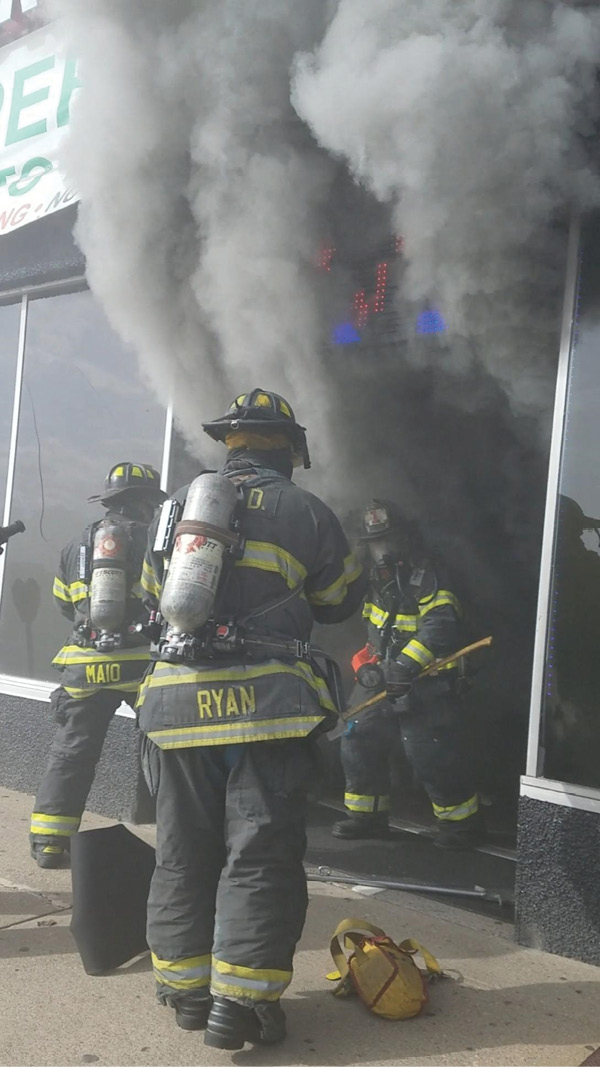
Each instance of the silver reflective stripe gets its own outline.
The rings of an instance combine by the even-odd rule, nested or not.
[[[389,613],[382,610],[372,603],[365,603],[362,614],[364,618],[366,618],[379,628],[381,628],[389,617]]]
[[[433,663],[435,658],[432,652],[425,647],[422,643],[415,639],[413,639],[401,649],[402,654],[407,656],[415,661],[421,666],[426,667]]]
[[[208,961],[205,965],[179,969],[172,965],[167,970],[161,969],[154,961],[153,969],[156,980],[164,984],[179,987],[183,983],[187,984],[192,983],[196,986],[208,985],[210,981],[211,969],[210,957],[208,957]]]
[[[441,807],[432,802],[432,806],[436,817],[441,820],[454,821],[459,821],[467,818],[477,813],[478,809],[478,797],[475,795],[461,805]]]
[[[254,679],[261,680],[272,675],[292,675],[305,681],[317,694],[321,705],[332,711],[336,710],[331,700],[327,686],[324,680],[316,675],[308,663],[300,661],[286,665],[279,661],[268,661],[260,666],[252,667],[237,665],[218,668],[206,667],[199,668],[185,665],[176,666],[162,662],[157,662],[143,684],[143,691],[154,689],[169,685],[193,684],[203,687],[220,682],[225,682],[230,686],[238,684],[246,684]]]
[[[235,567],[251,567],[276,573],[283,577],[289,588],[293,588],[303,582],[307,574],[307,570],[296,558],[276,544],[247,540],[245,546],[243,558],[235,563]]]
[[[115,650],[109,654],[100,652],[92,647],[88,648],[82,648],[78,646],[64,646],[54,658],[52,662],[58,665],[70,666],[75,665],[90,665],[96,663],[109,663],[145,662],[149,660],[149,649],[143,646],[134,651]]]
[[[344,804],[348,810],[353,811],[369,813],[373,813],[375,809],[376,796],[358,795],[350,794],[346,793],[344,799]]]
[[[315,590],[308,595],[308,602],[314,605],[338,605],[342,603],[347,595],[348,586],[359,577],[362,572],[362,568],[356,559],[351,555],[345,558],[343,573],[327,587],[321,590]]]
[[[202,726],[148,732],[148,737],[159,747],[163,749],[227,743],[234,743],[239,740],[275,740],[307,736],[324,717],[318,715],[299,719],[254,721],[245,723],[237,722],[222,725],[210,724]]]
[[[69,836],[77,832],[81,821],[79,817],[72,818],[62,817],[54,817],[47,816],[42,820],[37,814],[31,816],[30,832],[42,835],[56,835]]]
[[[242,977],[236,974],[223,974],[215,970],[212,977],[211,985],[222,990],[233,989],[237,988],[247,990],[250,994],[255,993],[259,994],[266,999],[268,994],[282,994],[291,981],[291,975],[287,980],[277,981]]]
[[[456,612],[459,617],[463,614],[460,603],[453,593],[448,590],[440,590],[431,598],[424,598],[419,601],[419,614],[423,616],[436,607],[447,606],[451,606]]]

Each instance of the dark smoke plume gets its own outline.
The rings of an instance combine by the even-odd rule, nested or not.
[[[563,265],[559,235],[552,229],[572,206],[600,202],[600,180],[585,151],[585,138],[593,136],[600,111],[597,70],[600,47],[600,12],[590,7],[548,0],[396,0],[342,0],[320,47],[297,60],[293,91],[294,106],[326,149],[347,162],[356,178],[392,207],[395,231],[404,235],[407,263],[404,296],[417,302],[431,300],[441,308],[453,340],[453,367],[463,375],[476,355],[504,387],[517,411],[544,411],[549,399],[548,344],[557,323],[546,307]]]

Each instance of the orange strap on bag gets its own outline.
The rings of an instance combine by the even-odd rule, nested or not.
[[[419,1014],[428,998],[426,976],[441,976],[443,972],[436,958],[417,941],[409,938],[397,944],[380,928],[363,919],[349,918],[340,922],[331,939],[330,951],[338,970],[326,977],[339,982],[333,992],[334,996],[345,997],[356,993],[368,1009],[377,1015],[390,1020],[411,1018]],[[413,958],[420,951],[426,967],[425,975],[417,966]],[[347,959],[344,949],[352,949]]]

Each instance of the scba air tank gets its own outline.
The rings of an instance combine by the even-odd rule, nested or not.
[[[207,622],[212,612],[226,549],[237,542],[237,537],[232,531],[232,521],[237,499],[237,492],[233,483],[222,475],[212,473],[199,476],[190,485],[182,518],[175,531],[175,542],[160,601],[160,613],[168,621],[170,632],[192,634]]]
[[[93,539],[90,592],[90,620],[94,629],[113,632],[118,631],[125,621],[127,597],[127,565],[129,545],[129,539],[125,527],[108,520],[98,523]]]

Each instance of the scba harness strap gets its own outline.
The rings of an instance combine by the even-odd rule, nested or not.
[[[240,618],[218,621],[213,618],[199,629],[178,640],[176,646],[169,642],[169,623],[156,614],[154,625],[161,627],[158,648],[150,657],[164,662],[214,666],[215,661],[237,663],[276,659],[307,662],[325,682],[339,714],[346,710],[341,672],[338,664],[331,656],[307,642],[276,633],[256,634],[252,632],[252,624],[301,596],[305,581],[299,580],[294,587],[262,603]],[[245,544],[244,521],[246,506],[245,491],[254,489],[265,478],[286,479],[280,472],[267,468],[258,468],[241,465],[223,475],[236,485],[238,499],[233,515],[236,531],[230,538],[218,582],[215,599],[218,605],[219,593],[227,583],[234,561],[242,557]],[[171,542],[169,546],[163,540],[161,550],[167,555],[179,533],[206,533],[206,524],[170,521],[169,527]],[[223,531],[212,529],[223,541]]]

